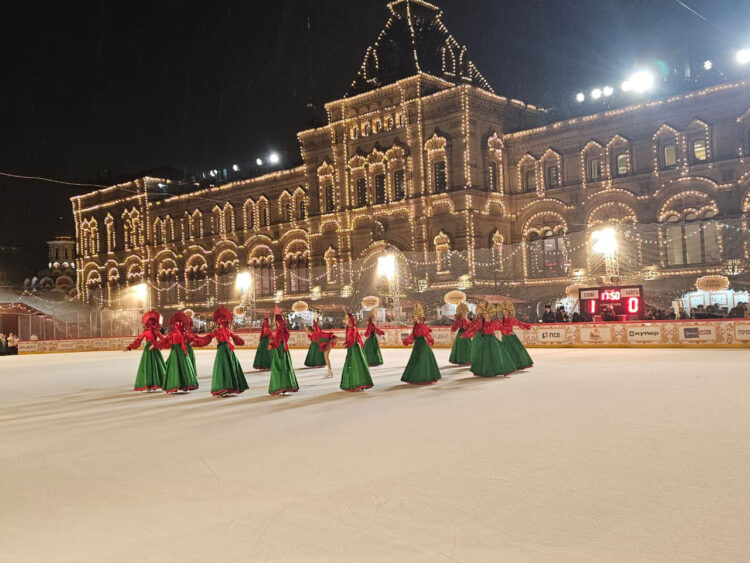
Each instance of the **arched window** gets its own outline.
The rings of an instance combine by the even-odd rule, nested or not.
[[[375,204],[382,204],[386,203],[386,175],[381,173],[374,176],[375,200]]]
[[[445,232],[441,231],[435,238],[433,242],[435,247],[437,273],[442,274],[449,273],[451,269],[451,244],[450,237]]]
[[[403,201],[406,197],[405,170],[401,169],[395,171],[393,177],[394,193],[394,197],[396,201]]]
[[[114,220],[111,214],[108,214],[105,220],[105,226],[107,242],[107,252],[112,253],[116,248],[116,239],[114,225]]]
[[[333,184],[327,184],[325,187],[325,213],[331,213],[335,212],[335,206],[334,189]]]
[[[356,179],[356,187],[357,207],[363,207],[367,206],[367,185],[365,177],[361,177]]]

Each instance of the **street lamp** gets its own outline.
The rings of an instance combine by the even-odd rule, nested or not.
[[[241,292],[240,305],[244,307],[249,314],[251,319],[254,319],[255,299],[254,286],[252,273],[248,271],[237,272],[235,284],[237,288]]]
[[[390,283],[395,277],[395,256],[392,254],[389,254],[378,257],[377,270],[378,276],[382,278],[386,278]]]
[[[279,163],[280,161],[280,157],[278,153],[274,152],[273,152],[268,156],[268,160],[271,164],[275,165]]]
[[[619,277],[619,269],[617,231],[611,227],[607,227],[600,230],[594,231],[592,235],[593,246],[592,251],[603,256],[605,263],[606,277],[610,280],[615,277]]]
[[[377,268],[377,273],[378,277],[387,281],[388,285],[388,294],[392,300],[394,316],[398,320],[400,316],[398,300],[398,284],[396,262],[396,258],[394,254],[386,254],[378,257]]]

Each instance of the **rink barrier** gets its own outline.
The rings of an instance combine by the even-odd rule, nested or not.
[[[571,324],[534,324],[529,331],[517,330],[516,334],[528,348],[627,348],[710,347],[739,348],[750,347],[750,319],[709,320],[593,323]],[[121,337],[70,339],[35,341],[23,341],[19,343],[19,354],[112,351],[122,350],[135,339],[135,336]],[[403,348],[402,341],[411,331],[406,328],[385,328],[379,344],[384,348]],[[432,327],[436,348],[451,348],[454,336],[449,327]],[[305,331],[296,331],[291,334],[289,345],[293,349],[307,349],[310,342]],[[244,350],[257,348],[259,332],[240,333],[245,341],[245,345],[237,347]],[[331,330],[338,336],[338,347],[343,347],[345,330]],[[213,342],[208,348],[215,348],[217,343]]]

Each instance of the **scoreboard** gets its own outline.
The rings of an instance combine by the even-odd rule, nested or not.
[[[611,306],[619,317],[625,316],[629,320],[637,320],[642,317],[644,310],[644,293],[643,286],[623,286],[615,287],[583,288],[579,290],[580,312],[586,312],[592,316],[600,315],[605,306]]]

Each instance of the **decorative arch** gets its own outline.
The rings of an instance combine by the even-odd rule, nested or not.
[[[600,204],[592,209],[589,213],[586,220],[586,230],[607,222],[616,223],[629,223],[636,224],[638,220],[636,211],[629,204],[619,201],[609,201]]]

